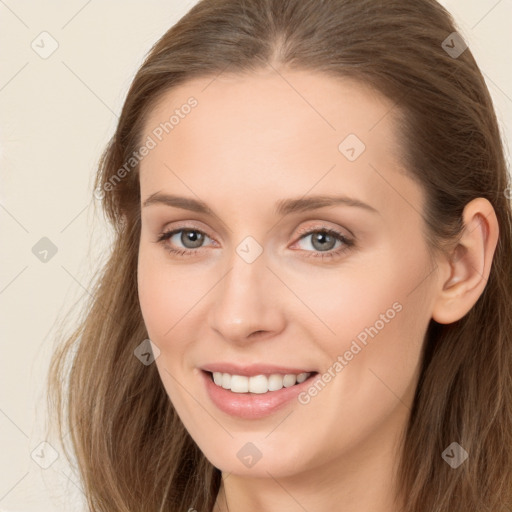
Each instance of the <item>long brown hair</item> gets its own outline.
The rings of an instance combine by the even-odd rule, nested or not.
[[[460,233],[463,207],[475,197],[488,198],[497,213],[500,234],[488,282],[477,303],[460,321],[444,326],[432,320],[427,333],[421,372],[400,459],[400,485],[407,502],[404,512],[506,511],[512,508],[512,222],[510,184],[497,119],[486,84],[469,48],[456,56],[446,48],[461,48],[452,16],[434,0],[203,0],[197,4],[154,45],[135,77],[126,98],[116,130],[102,156],[95,184],[103,199],[103,207],[115,235],[110,257],[93,283],[90,300],[80,325],[57,347],[49,372],[49,405],[55,413],[61,439],[69,430],[71,447],[76,459],[91,512],[212,510],[222,474],[208,462],[182,425],[165,391],[155,365],[142,365],[133,352],[147,336],[139,306],[136,275],[140,229],[140,190],[137,164],[112,186],[112,178],[142,144],[142,126],[155,103],[167,90],[195,77],[213,77],[223,72],[242,73],[270,66],[277,70],[293,68],[359,80],[393,100],[403,154],[410,174],[423,187],[428,201],[423,215],[430,248],[438,250]],[[469,460],[454,470],[442,459],[442,452],[455,440],[469,453]]]

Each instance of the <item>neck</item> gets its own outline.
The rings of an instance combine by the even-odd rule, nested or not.
[[[391,437],[387,432],[381,430],[378,437],[368,439],[325,464],[310,468],[301,473],[285,476],[276,476],[267,471],[268,477],[251,477],[246,475],[228,474],[223,473],[221,485],[213,512],[250,512],[256,510],[260,512],[271,512],[278,510],[285,512],[300,512],[316,510],[337,510],[343,512],[397,512],[404,505],[397,491],[396,473],[400,443],[399,435],[395,432]]]

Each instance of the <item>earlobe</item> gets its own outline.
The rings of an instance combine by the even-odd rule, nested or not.
[[[490,272],[491,266],[499,235],[499,227],[495,212],[490,202],[484,198],[477,198],[468,203],[465,208],[463,214],[464,229],[461,237],[455,249],[446,257],[445,266],[449,264],[450,276],[441,283],[431,317],[437,322],[443,324],[453,323],[463,317],[474,305],[485,289]]]

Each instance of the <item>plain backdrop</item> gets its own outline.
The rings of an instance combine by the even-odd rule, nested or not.
[[[111,236],[92,200],[92,184],[100,153],[113,132],[131,79],[152,44],[196,2],[172,0],[120,1],[81,0],[33,2],[25,0],[0,0],[0,165],[2,180],[0,203],[1,248],[0,289],[1,324],[0,391],[0,511],[47,512],[83,510],[81,487],[62,453],[45,443],[45,378],[58,324],[72,305],[87,297],[90,276],[108,252]],[[507,147],[511,147],[512,131],[511,0],[443,0],[442,4],[456,17],[460,32],[469,45],[484,74],[494,101]]]

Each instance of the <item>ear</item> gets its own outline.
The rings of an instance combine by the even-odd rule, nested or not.
[[[438,274],[445,276],[433,307],[432,318],[437,322],[443,324],[453,323],[463,317],[475,304],[485,288],[490,272],[492,261],[497,244],[499,233],[498,221],[494,210],[490,202],[484,198],[476,198],[467,204],[463,212],[464,229],[461,238],[456,246],[440,265],[446,272]]]

